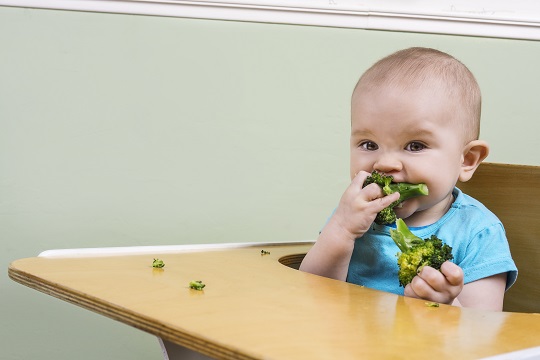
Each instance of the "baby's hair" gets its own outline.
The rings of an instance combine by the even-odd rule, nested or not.
[[[357,84],[354,93],[358,90],[364,91],[385,86],[396,86],[404,90],[426,86],[433,87],[434,91],[442,88],[450,101],[457,102],[454,109],[456,114],[460,114],[465,118],[455,119],[461,123],[467,141],[478,139],[480,127],[481,105],[481,94],[479,86],[474,76],[468,68],[457,59],[446,53],[430,48],[414,47],[398,51],[378,61],[363,74]]]

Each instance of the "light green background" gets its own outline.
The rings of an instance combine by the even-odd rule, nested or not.
[[[348,181],[348,132],[350,92],[359,75],[378,58],[402,47],[431,46],[451,53],[468,65],[477,77],[484,93],[482,137],[493,146],[488,161],[540,165],[538,145],[539,124],[540,42],[316,27],[23,9],[0,7],[0,260],[6,274],[9,261],[34,256],[45,249],[64,248],[202,243],[283,241],[314,239]],[[153,336],[19,285],[5,275],[0,278],[0,358],[5,359],[161,359],[159,345]]]

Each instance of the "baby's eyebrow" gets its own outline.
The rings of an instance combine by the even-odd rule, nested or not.
[[[411,137],[422,137],[431,136],[436,132],[426,129],[409,129],[409,130],[405,132],[405,134]]]
[[[352,136],[364,136],[369,137],[373,136],[373,134],[370,130],[366,129],[355,129],[357,130],[352,130],[351,133]]]

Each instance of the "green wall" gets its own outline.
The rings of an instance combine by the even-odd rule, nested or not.
[[[451,53],[469,65],[478,78],[484,94],[482,137],[493,146],[488,161],[540,165],[538,143],[540,108],[538,101],[540,42],[329,28],[39,10],[0,7],[0,262],[6,271],[11,260],[35,256],[42,250],[60,248],[236,242],[265,242],[314,239],[348,181],[348,129],[350,92],[359,75],[375,60],[397,49],[410,46],[431,46]],[[4,276],[0,277],[0,348],[4,359],[161,359],[159,345],[153,336],[23,287]]]

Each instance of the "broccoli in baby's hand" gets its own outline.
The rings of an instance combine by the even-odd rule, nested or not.
[[[397,219],[396,223],[397,229],[390,229],[391,237],[402,252],[397,254],[398,258],[398,267],[399,265],[398,277],[400,285],[404,287],[411,282],[423,266],[430,266],[440,271],[441,266],[445,261],[453,259],[452,251],[452,247],[446,244],[443,244],[442,240],[433,235],[429,238],[425,239],[421,239],[413,234],[402,219]]]
[[[363,187],[368,185],[374,183],[380,186],[385,196],[399,191],[400,198],[378,213],[374,221],[380,225],[390,224],[396,222],[396,215],[394,211],[395,207],[400,205],[404,201],[411,198],[429,194],[427,185],[422,183],[418,184],[414,184],[402,182],[398,183],[392,183],[393,176],[387,176],[374,170],[369,177],[368,176],[364,182]]]

